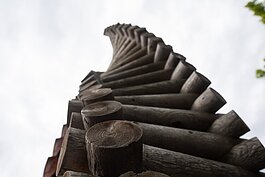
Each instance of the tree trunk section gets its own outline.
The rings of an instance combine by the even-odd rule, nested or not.
[[[246,169],[257,172],[258,171],[265,168],[265,150],[263,146],[259,140],[256,137],[249,140],[246,140],[239,144],[233,147],[229,153],[223,158],[223,162],[239,166]]]
[[[189,155],[177,152],[175,152],[163,149],[150,146],[144,145],[143,159],[144,167],[149,170],[155,170],[166,174],[172,177],[186,176],[193,177],[261,177],[265,175],[262,173],[255,173],[248,171],[236,166],[223,163],[215,161]]]
[[[211,88],[209,88],[203,92],[195,101],[193,104],[191,109],[195,111],[204,112],[214,113],[219,110],[222,106],[226,104],[226,102],[222,96],[217,92],[213,89]]]
[[[142,130],[135,124],[131,122],[125,121],[119,121],[115,120],[113,121],[106,121],[95,125],[88,130],[86,134],[86,139],[87,155],[89,160],[89,168],[93,175],[108,177],[113,177],[118,176],[128,171],[132,171],[139,172],[142,170],[142,140],[141,142],[142,134]]]
[[[190,109],[193,103],[199,95],[197,94],[158,94],[156,95],[146,95],[126,96],[116,96],[113,98],[117,101],[121,102],[122,104],[133,105],[149,106],[156,107],[166,108],[185,109]]]
[[[122,105],[122,109],[123,119],[133,121],[146,123],[165,126],[192,130],[207,131],[207,130],[212,124],[220,115],[211,114],[207,113],[202,113],[188,110],[176,109],[172,109],[152,107],[141,106],[127,105]]]
[[[88,130],[89,128],[97,123],[102,122],[108,120],[122,119],[122,106],[119,102],[113,101],[100,101],[102,102],[97,102],[86,106],[81,112],[84,124],[85,129]]]
[[[212,159],[218,159],[222,157],[235,145],[239,143],[238,140],[231,139],[226,137],[209,133],[190,130],[175,128],[168,127],[155,125],[142,123],[137,123],[143,130],[143,143],[149,145],[166,149],[191,155]]]
[[[147,84],[144,84],[136,86],[127,87],[123,88],[113,89],[113,95],[116,96],[122,96],[139,95],[145,95],[158,94],[173,93],[177,93],[179,92],[181,87],[185,81],[185,80],[176,81],[172,81],[168,80],[170,81],[164,81]]]
[[[66,135],[65,135],[61,149],[56,172],[56,175],[63,175],[65,171],[69,170],[74,171],[81,172],[85,172],[85,173],[89,172],[88,167],[87,156],[84,135],[85,137],[85,131],[83,130],[78,129],[74,128],[68,128]]]

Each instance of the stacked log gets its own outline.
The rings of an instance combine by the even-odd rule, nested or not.
[[[257,177],[265,175],[259,171],[265,168],[265,150],[258,138],[246,139],[239,138],[250,130],[234,109],[226,114],[217,113],[226,103],[225,99],[214,89],[209,87],[211,83],[207,78],[197,71],[193,65],[187,62],[185,57],[173,51],[170,45],[165,44],[163,40],[143,28],[129,24],[118,24],[105,28],[104,34],[109,36],[113,49],[113,58],[106,72],[90,71],[82,81],[76,99],[70,100],[68,106],[67,122],[63,131],[63,137],[56,140],[53,155],[58,157],[54,161],[57,167],[57,175],[86,177],[95,176],[113,177],[121,175],[121,177],[134,176],[161,176],[203,177],[207,176],[216,177]],[[142,170],[150,170],[155,172],[142,172]],[[47,175],[50,170],[45,170]]]

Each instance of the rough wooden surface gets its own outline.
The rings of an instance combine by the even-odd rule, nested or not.
[[[82,172],[89,172],[88,168],[87,157],[86,149],[85,144],[85,140],[84,135],[85,137],[85,131],[83,130],[78,129],[74,128],[68,128],[66,135],[65,135],[61,149],[56,172],[56,175],[63,175],[65,171],[69,170],[73,171]]]
[[[58,161],[58,157],[49,157],[46,162],[43,174],[43,177],[55,177],[57,163]]]
[[[154,60],[154,62],[158,62],[165,61],[167,60],[170,53],[171,51],[172,53],[172,46],[168,45],[166,45],[163,43],[159,43],[157,46],[155,53]]]
[[[110,71],[105,72],[102,76],[107,75],[108,75],[120,72],[125,71],[129,69],[145,65],[146,64],[152,63],[154,58],[154,53],[154,52],[147,55],[143,55],[143,56],[133,60],[118,67],[117,68]]]
[[[183,60],[180,60],[177,65],[172,74],[171,79],[172,80],[187,79],[192,73],[192,72],[196,70],[196,68],[192,65],[188,63]]]
[[[56,157],[54,156],[59,156],[60,150],[62,145],[63,139],[63,137],[59,138],[58,137],[55,141],[53,151],[53,156]]]
[[[252,171],[258,171],[264,168],[265,168],[265,151],[264,147],[259,140],[256,137],[251,139],[243,141],[243,142],[233,147],[230,151],[222,160],[223,162],[239,166]]]
[[[180,60],[185,60],[185,57],[177,53],[173,52],[171,52],[169,56],[165,65],[164,69],[175,69],[178,64]]]
[[[133,121],[153,124],[179,128],[194,130],[207,131],[207,130],[212,124],[212,122],[216,120],[220,115],[210,114],[206,113],[202,113],[188,110],[160,108],[143,106],[127,105],[122,105],[122,111],[123,117],[124,119]]]
[[[222,106],[226,104],[226,102],[224,98],[217,92],[213,89],[211,88],[209,88],[205,90],[194,102],[191,109],[195,111],[205,112],[214,113],[219,110]]]
[[[67,125],[69,126],[71,116],[72,112],[78,112],[80,113],[83,107],[82,102],[79,100],[78,100],[72,99],[74,100],[69,100],[68,105],[67,120]]]
[[[245,170],[242,168],[235,166],[215,161],[193,156],[177,152],[175,152],[163,149],[150,146],[144,145],[143,157],[144,167],[149,170],[155,170],[166,174],[172,177],[180,177],[184,176],[195,177],[262,177],[265,175],[262,173],[255,173]]]
[[[199,73],[195,71],[189,76],[189,77],[182,87],[180,91],[182,93],[196,93],[201,94],[210,84],[211,83],[206,77]]]
[[[102,78],[103,83],[104,82],[108,82],[125,78],[138,75],[144,74],[150,72],[152,72],[163,69],[165,64],[165,62],[159,62],[155,63],[151,63],[143,66],[141,66],[134,68],[121,72],[110,75],[107,76]]]
[[[143,143],[149,145],[166,149],[178,152],[182,152],[191,155],[212,159],[219,159],[235,145],[238,143],[236,140],[221,136],[210,133],[196,131],[169,127],[155,125],[142,123],[137,123],[143,130]]]
[[[210,132],[225,136],[236,138],[238,138],[246,133],[250,130],[248,127],[241,118],[237,115],[235,111],[231,111],[228,113],[223,115],[219,118],[213,122],[213,123],[209,129],[208,132]]]
[[[164,81],[147,84],[144,84],[136,86],[127,87],[123,88],[113,89],[113,95],[116,96],[122,96],[137,95],[141,95],[158,94],[173,93],[177,93],[179,92],[181,87],[185,81],[186,80],[172,81],[168,80],[170,81]]]
[[[86,134],[86,140],[87,154],[89,161],[89,168],[93,175],[97,175],[107,177],[111,177],[118,176],[130,170],[138,172],[142,170],[142,140],[141,142],[142,134],[142,130],[135,124],[131,122],[127,121],[119,121],[115,120],[113,121],[106,121],[95,125],[88,130]]]
[[[185,109],[190,109],[194,101],[200,95],[196,94],[157,94],[155,95],[150,95],[122,96],[116,96],[113,98],[117,101],[121,102],[122,104],[133,105],[151,106],[156,107],[168,108]]]
[[[97,123],[108,120],[122,119],[122,104],[116,101],[100,101],[102,102],[97,102],[86,106],[86,107],[83,108],[81,112],[85,129],[87,130],[92,126]]]
[[[89,90],[89,92],[81,98],[83,105],[85,106],[90,104],[93,103],[106,100],[113,100],[114,98],[112,94],[112,90],[108,88],[100,88],[102,89],[97,89]]]
[[[144,84],[156,82],[167,80],[169,80],[173,71],[171,70],[158,70],[160,71],[156,71],[140,75],[130,77],[123,79],[113,81],[105,83],[102,84],[102,87],[107,88],[113,88],[111,89],[117,88],[121,88],[131,86]]]
[[[70,127],[79,129],[84,130],[84,126],[82,118],[81,113],[72,112],[71,119],[69,126]]]

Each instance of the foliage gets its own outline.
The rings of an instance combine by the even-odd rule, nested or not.
[[[249,2],[246,5],[246,7],[250,9],[250,10],[254,12],[254,15],[261,17],[261,20],[260,20],[264,25],[265,23],[265,0],[262,2],[257,2],[257,0],[253,0]],[[259,70],[256,70],[256,77],[258,78],[265,77],[265,70],[261,69],[257,69]],[[265,62],[265,59],[264,60]],[[265,66],[264,67],[265,69]]]

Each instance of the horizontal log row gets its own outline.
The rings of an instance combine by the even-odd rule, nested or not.
[[[105,176],[112,174],[117,170],[124,169],[122,164],[125,164],[120,158],[130,155],[134,154],[131,158],[140,157],[135,154],[137,150],[133,150],[131,154],[128,150],[123,151],[121,147],[129,141],[136,141],[132,139],[138,139],[140,134],[141,130],[136,128],[136,134],[132,132],[128,126],[124,125],[123,121],[104,121],[106,122],[99,123],[90,128],[87,132],[85,136],[81,135],[78,131],[71,131],[75,128],[69,128],[74,138],[67,142],[67,147],[72,147],[82,141],[82,143],[86,137],[85,143],[87,144],[89,151],[93,150],[93,153],[88,153],[87,158],[95,162],[95,158],[97,158],[96,163],[90,164],[91,165],[101,163],[101,166],[96,166],[99,170],[93,169],[97,171],[95,175],[98,173],[105,173],[101,170],[107,170],[112,167],[111,172],[104,171],[107,173]],[[209,176],[220,177],[225,175],[236,177],[248,176],[252,177],[264,176],[264,173],[254,173],[234,165],[207,159],[196,156],[155,147],[147,145],[144,145],[143,154],[143,168],[150,170],[155,170],[171,176],[191,176],[196,177]],[[76,163],[69,166],[72,168],[67,170],[81,171],[81,169],[77,169],[73,167],[81,167],[85,164],[79,159],[82,157],[72,155],[76,152],[74,151],[68,151],[71,155],[65,156],[63,160],[67,159],[71,163]],[[79,151],[84,151],[78,153],[83,154],[87,153],[85,148],[80,148]],[[132,163],[137,166],[138,169],[140,163]],[[107,167],[103,168],[105,162]],[[103,149],[98,151],[97,148]],[[124,152],[123,156],[119,155]],[[140,146],[132,146],[136,148]],[[123,172],[119,172],[116,174],[120,174]],[[89,174],[91,172],[85,172]],[[145,142],[144,137],[143,142]]]
[[[136,174],[132,172],[125,173],[127,171],[139,172],[143,170],[152,170],[166,174],[156,174],[162,176],[173,176],[194,177],[211,176],[216,177],[231,176],[265,176],[257,172],[265,167],[265,151],[263,146],[257,138],[247,140],[238,138],[250,130],[234,110],[226,114],[215,114],[226,102],[218,92],[209,87],[210,81],[197,71],[195,67],[187,62],[185,57],[173,51],[171,46],[164,43],[162,39],[142,28],[128,24],[116,24],[105,29],[104,34],[110,37],[113,48],[113,58],[106,72],[99,72],[91,71],[81,82],[78,96],[74,99],[69,101],[67,117],[67,131],[63,130],[64,138],[57,139],[54,148],[53,155],[57,155],[56,168],[58,176],[118,176],[125,172],[123,176],[151,176],[155,173],[148,173]],[[136,128],[139,136],[134,136]]]

